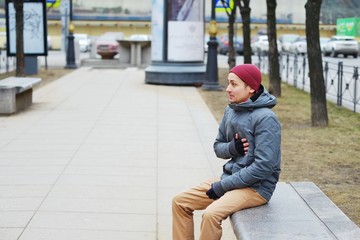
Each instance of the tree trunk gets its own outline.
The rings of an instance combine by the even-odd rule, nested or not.
[[[243,28],[244,48],[244,63],[250,63],[252,62],[251,57],[251,47],[250,42],[251,42],[250,38],[251,34],[250,25],[250,15],[251,9],[249,6],[250,0],[238,0],[238,6],[239,6],[243,24]]]
[[[234,25],[236,13],[236,7],[234,7],[229,15],[228,36],[229,43],[228,56],[228,61],[229,69],[233,68],[236,64],[236,51],[234,47]]]
[[[23,29],[24,27],[23,20],[24,22],[23,5],[23,0],[14,0],[14,5],[16,16],[16,76],[19,77],[24,77],[25,75],[25,71],[24,52]]]
[[[269,51],[268,55],[269,59],[269,92],[278,97],[282,96],[281,95],[281,81],[279,67],[279,55],[277,46],[276,23],[276,8],[277,4],[276,0],[267,0],[267,30],[269,45]]]
[[[319,36],[319,24],[320,12],[322,0],[307,0],[307,3],[305,4],[306,14],[306,28],[307,48],[309,68],[310,85],[311,105],[311,114],[312,126],[324,127],[328,126],[328,118],[326,102],[326,94],[324,78],[320,45]]]

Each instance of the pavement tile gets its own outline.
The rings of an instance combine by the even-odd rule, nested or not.
[[[140,231],[149,232],[156,231],[156,215],[138,214],[127,214],[105,213],[89,213],[67,212],[37,212],[30,223],[28,228],[35,228],[66,229],[73,230],[77,229],[86,230],[113,231],[126,231],[133,232]]]
[[[34,174],[53,175],[53,174],[57,175],[61,173],[65,167],[56,165],[54,166],[49,166],[37,165],[33,166],[29,165],[21,166],[1,166],[0,164],[0,174],[1,176],[22,175],[26,175],[30,174],[30,175]]]
[[[82,185],[73,184],[71,185],[64,185],[58,184],[54,186],[49,194],[49,198],[68,198],[93,199],[126,199],[130,200],[135,199],[142,199],[155,200],[156,198],[157,187],[155,186],[151,187],[147,186],[104,186]]]
[[[43,175],[33,174],[29,174],[27,175],[21,175],[1,176],[0,174],[0,185],[15,185],[13,186],[20,185],[49,185],[54,184],[58,177],[57,175]]]
[[[49,212],[49,211],[56,212],[67,212],[94,213],[100,213],[123,214],[136,214],[140,215],[144,214],[149,215],[156,215],[156,199],[139,199],[141,198],[135,199],[135,196],[131,196],[131,199],[128,199],[126,195],[122,195],[124,197],[115,199],[97,198],[71,198],[71,195],[67,198],[47,198],[39,210]]]
[[[97,240],[101,239],[108,240],[128,240],[151,239],[156,239],[156,231],[142,231],[144,232],[136,231],[107,231],[99,230],[67,229],[52,229],[48,228],[44,229],[40,228],[27,228],[19,240],[50,240],[48,239],[55,240]]]
[[[45,197],[49,191],[51,187],[51,185],[18,185],[14,185],[8,184],[10,185],[0,185],[0,196],[3,198],[28,198],[26,197],[32,198],[41,197]]]
[[[210,168],[206,168],[206,166],[205,165],[203,169],[187,169],[189,168],[183,169],[164,169],[166,168],[159,169],[158,174],[158,187],[166,187],[183,188],[187,186],[190,187],[195,185],[207,179],[210,179],[214,177],[214,176],[211,172]],[[171,182],[166,180],[171,179]]]
[[[0,200],[0,211],[36,211],[40,205],[44,198],[40,197],[27,197],[7,198],[1,197]]]
[[[136,171],[133,170],[133,166],[129,166],[121,167],[112,165],[108,166],[98,165],[95,166],[91,165],[92,166],[84,165],[78,165],[70,164],[72,165],[68,166],[64,172],[64,174],[69,175],[98,175],[121,176],[125,176],[127,175],[132,176],[136,176],[140,175],[141,176],[156,177],[156,168],[154,167],[138,167]]]
[[[18,240],[18,237],[24,229],[25,228],[1,228],[0,226],[0,233],[1,239],[8,240]]]
[[[34,215],[34,211],[0,211],[0,228],[25,228],[32,217]]]
[[[105,186],[145,186],[143,187],[150,186],[156,186],[157,182],[155,177],[149,176],[151,177],[143,176],[133,176],[129,175],[125,176],[120,176],[98,175],[62,175],[58,180],[57,184],[64,184],[71,185],[75,183],[82,185]],[[1,176],[0,179],[1,181]]]

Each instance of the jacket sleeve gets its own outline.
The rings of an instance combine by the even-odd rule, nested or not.
[[[216,155],[218,158],[227,159],[231,158],[233,156],[230,151],[230,149],[231,147],[235,149],[235,145],[230,141],[230,143],[227,139],[226,132],[226,110],[224,116],[225,117],[223,117],[219,127],[218,134],[215,140],[215,142],[213,146],[214,147],[214,151]]]
[[[279,164],[281,151],[280,152],[281,138],[281,126],[277,119],[274,115],[262,117],[256,124],[254,134],[254,161],[249,165],[234,173],[230,176],[221,180],[221,185],[225,191],[227,191],[238,188],[242,188],[250,186],[255,183],[264,179],[273,174]]]

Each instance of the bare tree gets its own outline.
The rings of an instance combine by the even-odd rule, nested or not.
[[[312,126],[324,127],[328,126],[328,118],[326,102],[326,92],[324,79],[321,53],[319,35],[319,24],[320,12],[322,0],[307,0],[305,5],[306,13],[306,28],[307,48],[309,67],[310,86],[311,104],[311,114]]]
[[[269,60],[269,92],[276,96],[281,97],[281,81],[279,69],[279,55],[277,45],[276,22],[276,12],[277,0],[267,0],[267,32],[269,44],[269,54],[268,52]]]
[[[24,1],[22,0],[14,0],[14,5],[16,17],[16,75],[17,77],[21,77],[25,76],[25,72],[24,51],[24,45],[23,36],[24,22],[23,24],[24,19],[24,15],[23,11],[24,7]]]
[[[228,38],[229,42],[228,55],[228,61],[229,69],[230,69],[236,65],[236,51],[234,47],[234,24],[236,16],[236,4],[230,11],[226,10],[231,8],[230,7],[226,1],[222,0],[221,1],[224,7],[229,18],[228,23]]]
[[[244,63],[251,63],[251,50],[250,39],[251,35],[250,24],[250,15],[251,9],[249,5],[250,4],[250,0],[234,0],[235,4],[235,6],[239,6],[240,12],[242,19],[243,25],[244,53]]]

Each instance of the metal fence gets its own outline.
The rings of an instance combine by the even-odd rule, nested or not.
[[[360,112],[360,95],[359,72],[359,66],[344,65],[342,61],[336,62],[323,61],[323,71],[326,89],[326,99],[339,105],[345,107],[355,112]],[[292,85],[297,88],[310,92],[310,86],[309,69],[307,60],[307,56],[303,56],[294,54],[280,54],[279,58],[280,64],[280,73],[282,81]],[[267,55],[258,55],[255,64],[260,68],[263,73],[268,73],[269,67],[268,59]]]

